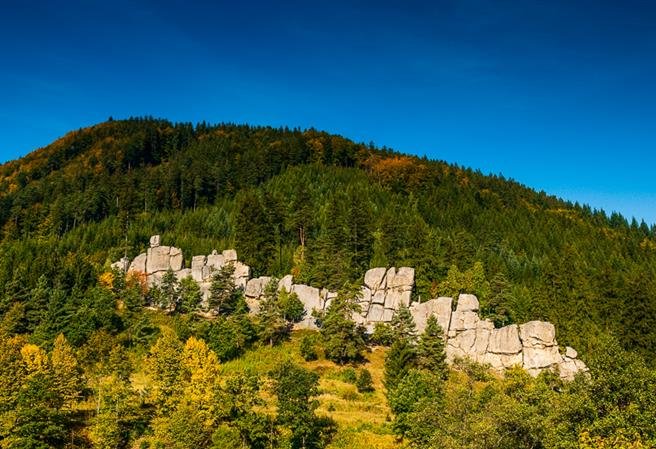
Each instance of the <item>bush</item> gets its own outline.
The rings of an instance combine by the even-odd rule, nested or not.
[[[351,384],[356,384],[357,380],[357,374],[354,368],[350,367],[346,367],[348,368],[343,369],[340,374],[340,379],[345,382]]]
[[[317,360],[318,356],[315,345],[315,341],[316,339],[312,336],[307,335],[302,338],[300,345],[300,353],[305,361],[310,361]]]
[[[374,391],[373,383],[371,373],[366,369],[362,369],[356,381],[356,385],[358,392],[363,393],[370,392]]]
[[[394,341],[394,331],[392,327],[387,323],[377,322],[374,327],[374,331],[370,337],[370,342],[375,345],[386,346],[391,346]]]

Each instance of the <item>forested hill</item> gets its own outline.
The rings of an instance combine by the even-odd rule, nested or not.
[[[333,288],[361,277],[367,268],[377,266],[413,266],[417,274],[416,299],[424,299],[466,291],[479,295],[483,313],[501,324],[541,319],[555,323],[561,343],[579,347],[584,358],[607,334],[616,337],[624,347],[653,361],[656,344],[656,229],[548,196],[501,177],[357,143],[323,132],[234,125],[178,124],[152,119],[113,120],[71,133],[48,146],[0,167],[0,313],[11,322],[15,333],[31,333],[50,343],[62,330],[73,343],[82,342],[100,326],[109,326],[87,294],[109,262],[125,254],[132,258],[144,248],[148,235],[160,233],[166,241],[181,247],[186,254],[206,254],[214,248],[236,247],[240,257],[258,273],[281,275],[291,272],[300,282]],[[40,288],[50,289],[50,295],[38,294]]]

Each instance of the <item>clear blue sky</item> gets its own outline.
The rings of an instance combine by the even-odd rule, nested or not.
[[[380,1],[214,2],[206,4],[177,1],[101,1],[87,0],[19,2],[3,0],[0,18],[0,161],[16,158],[70,131],[114,117],[151,115],[176,121],[243,122],[252,124],[315,127],[354,139],[504,175],[547,192],[656,224],[656,3],[652,1],[560,1]]]

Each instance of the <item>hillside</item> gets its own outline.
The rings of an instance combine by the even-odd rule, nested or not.
[[[562,342],[584,349],[592,346],[596,335],[611,333],[626,347],[652,360],[656,333],[656,232],[643,224],[628,224],[622,217],[563,202],[510,181],[439,162],[393,153],[320,132],[227,125],[172,124],[162,120],[138,119],[108,122],[72,133],[29,155],[0,167],[0,224],[2,231],[0,282],[5,305],[16,294],[34,287],[43,273],[53,286],[82,291],[92,286],[104,262],[126,252],[131,258],[140,252],[149,235],[159,233],[191,254],[207,253],[213,248],[234,247],[256,273],[282,276],[292,271],[301,281],[333,288],[362,276],[370,266],[410,266],[417,268],[417,297],[427,299],[462,287],[445,283],[450,267],[452,280],[481,262],[485,279],[473,289],[482,301],[483,312],[501,324],[542,318],[557,325]]]
[[[367,447],[490,448],[654,447],[656,443],[656,351],[656,228],[564,201],[506,179],[438,161],[401,154],[314,130],[278,129],[240,125],[174,124],[160,119],[113,120],[73,132],[0,170],[0,447],[211,448],[317,447],[354,448],[366,441]],[[365,273],[375,267],[413,267],[412,301],[424,303],[439,296],[457,298],[460,293],[476,294],[480,317],[493,328],[539,320],[554,323],[560,347],[573,346],[591,371],[569,383],[547,371],[534,377],[515,367],[502,376],[466,359],[444,365],[444,339],[437,323],[418,336],[400,307],[393,321],[368,336],[350,320]],[[303,317],[295,293],[262,289],[260,313],[248,315],[245,294],[227,271],[205,277],[211,308],[200,314],[201,288],[191,279],[164,278],[156,288],[145,279],[110,268],[122,256],[131,261],[148,249],[149,236],[157,234],[188,256],[234,249],[255,277],[293,275],[294,283],[324,288],[337,296],[319,318],[320,332],[290,331]],[[184,260],[176,270],[192,269],[191,260]]]

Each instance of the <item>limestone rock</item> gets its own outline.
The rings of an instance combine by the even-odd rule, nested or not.
[[[473,358],[477,361],[482,362],[486,353],[488,349],[489,341],[491,333],[494,329],[494,323],[488,320],[480,320],[477,324],[475,331],[476,335],[476,339],[472,351],[475,357]]]
[[[368,287],[364,286],[362,287],[361,288],[361,298],[359,302],[362,302],[367,303],[371,302],[372,296],[372,292]]]
[[[395,312],[394,310],[385,308],[383,311],[383,315],[382,316],[381,321],[386,322],[391,322],[393,318]]]
[[[385,290],[377,290],[374,295],[373,293],[372,299],[372,303],[379,304],[384,304],[386,299]]]
[[[233,249],[223,250],[222,255],[225,262],[225,263],[232,262],[236,262],[237,260],[237,255],[236,250]]]
[[[447,360],[451,361],[451,362],[457,358],[470,358],[473,354],[472,347],[473,349],[476,339],[476,329],[470,329],[460,333],[455,337],[448,339],[446,350]]]
[[[170,269],[174,271],[178,271],[182,269],[183,265],[183,256],[182,252],[179,248],[171,247],[170,252]]]
[[[496,354],[517,354],[522,352],[522,345],[519,336],[518,326],[514,324],[497,329],[491,330],[488,347],[488,352]],[[520,358],[520,364],[521,362],[521,356]]]
[[[150,237],[150,239],[149,243],[151,248],[154,248],[160,246],[161,242],[161,236],[159,235],[154,235]]]
[[[522,366],[522,353],[520,352],[513,354],[500,354],[488,352],[485,355],[482,360],[482,363],[488,364],[494,369],[498,371],[516,366]]]
[[[195,281],[200,282],[204,281],[203,273],[203,269],[206,263],[206,256],[203,255],[199,256],[195,256],[192,258],[191,267],[192,276]]]
[[[387,270],[384,281],[383,282],[381,282],[381,286],[379,286],[379,289],[382,289],[387,288],[393,284],[396,273],[396,271],[395,267],[392,267]],[[383,287],[383,283],[384,282],[385,285]]]
[[[293,280],[293,276],[291,275],[287,275],[280,279],[280,280],[278,284],[278,289],[279,291],[284,289],[288,292],[291,292]]]
[[[385,286],[380,286],[383,280],[387,271],[386,268],[379,267],[377,268],[373,268],[369,270],[365,273],[364,279],[364,283],[371,291],[375,291],[380,288],[385,288]]]
[[[476,296],[471,294],[459,294],[456,310],[458,312],[466,312],[468,311],[475,312],[479,310],[479,302]]]
[[[432,315],[435,315],[445,334],[447,333],[451,318],[452,298],[440,297],[441,298],[432,299],[423,303],[415,303],[409,308],[417,328],[417,332],[420,333],[425,330],[428,318]]]
[[[119,270],[123,272],[127,272],[129,268],[130,264],[129,258],[123,257],[120,260],[111,264],[111,268],[114,269]]]
[[[338,296],[336,292],[333,292],[327,291],[324,298],[323,309],[325,310],[329,308],[332,303],[333,300]]]
[[[147,251],[147,256],[146,271],[149,275],[156,272],[162,271],[166,271],[170,269],[170,247],[166,246],[156,246],[158,247],[149,248]]]
[[[577,358],[578,354],[576,350],[571,347],[567,346],[566,349],[565,353],[565,357],[572,359],[573,359]]]
[[[260,298],[264,292],[267,285],[271,280],[271,277],[263,276],[264,277],[254,278],[247,281],[244,293],[246,297],[255,298]]]
[[[146,253],[141,253],[133,260],[129,267],[129,271],[137,272],[142,273],[146,273],[146,269],[147,255]]]
[[[242,262],[237,261],[235,262],[231,262],[234,266],[235,270],[234,271],[233,277],[235,281],[235,285],[240,288],[245,288],[247,282],[250,276],[250,267]]]
[[[296,293],[300,301],[304,304],[304,308],[306,312],[306,316],[310,316],[315,309],[319,311],[322,310],[322,303],[319,289],[314,287],[309,286],[302,284],[294,284],[292,287],[292,292]]]
[[[479,318],[477,313],[472,311],[460,311],[456,310],[456,311],[452,313],[449,331],[449,337],[455,337],[457,334],[459,332],[476,328]]]
[[[207,260],[206,265],[212,268],[216,271],[220,270],[223,266],[225,264],[225,260],[223,255],[219,254],[210,254],[207,258]]]
[[[179,281],[193,275],[192,274],[191,269],[181,269],[179,270],[174,272],[175,275],[178,281]]]
[[[388,289],[385,298],[385,308],[398,310],[402,304],[407,307],[410,305],[411,291],[404,291],[399,289],[393,288],[395,289]]]
[[[385,310],[383,306],[379,304],[372,304],[370,308],[367,316],[367,320],[371,322],[375,322],[382,321],[383,315]]]
[[[555,338],[555,327],[550,322],[536,321],[531,321],[520,325],[520,336],[523,346],[533,348],[543,348],[555,346],[557,344]]]
[[[387,288],[400,288],[404,290],[413,289],[415,272],[414,268],[406,267],[400,267],[391,280],[388,279]]]
[[[561,363],[563,360],[560,354],[557,346],[552,346],[550,347],[541,348],[525,347],[523,349],[523,367],[530,372],[535,369],[539,369],[550,368]]]

